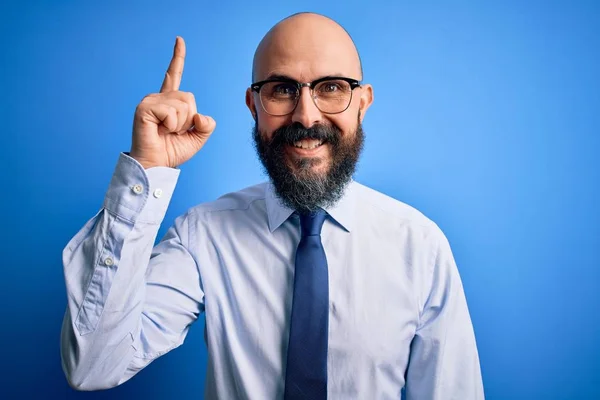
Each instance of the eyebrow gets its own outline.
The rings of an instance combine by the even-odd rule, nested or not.
[[[297,80],[289,76],[280,74],[270,74],[264,79],[267,80],[276,80],[289,81],[298,82]],[[314,79],[313,81],[321,79],[324,79],[338,77],[345,77],[345,75],[341,74],[331,74],[324,76]]]
[[[263,80],[287,80],[296,81],[296,80],[289,76],[280,74],[270,74]]]

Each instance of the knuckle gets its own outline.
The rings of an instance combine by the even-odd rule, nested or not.
[[[151,101],[152,101],[153,97],[154,97],[153,94],[149,94],[145,96],[144,96],[140,102],[140,104],[146,104]]]
[[[165,79],[169,79],[170,80],[176,79],[182,76],[182,74],[178,71],[174,71],[168,70],[165,74]]]
[[[185,92],[185,98],[188,102],[193,103],[195,103],[195,97],[193,93],[189,92]]]
[[[137,106],[135,110],[135,115],[138,116],[144,113],[147,109],[148,107],[146,102],[145,104],[142,100]]]
[[[151,108],[155,103],[156,105],[156,95],[154,94],[149,94],[144,97],[138,104],[136,108],[136,112],[142,112],[146,111]]]

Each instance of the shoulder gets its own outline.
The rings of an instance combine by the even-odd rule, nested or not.
[[[264,202],[265,196],[266,182],[262,182],[239,190],[227,193],[212,201],[199,204],[190,208],[187,214],[194,215],[202,215],[224,211],[245,210],[249,209],[253,203],[260,201]]]
[[[353,181],[353,189],[356,194],[357,205],[361,211],[361,214],[366,215],[387,226],[397,228],[401,227],[404,229],[418,230],[427,235],[432,234],[435,236],[443,235],[442,231],[436,223],[417,208],[380,191],[376,190],[361,183]]]

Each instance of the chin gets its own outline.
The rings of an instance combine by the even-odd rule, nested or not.
[[[315,158],[307,157],[297,158],[293,158],[287,157],[287,164],[291,171],[299,176],[303,176],[307,175],[311,176],[320,175],[325,175],[329,172],[330,168],[330,160],[323,157]]]

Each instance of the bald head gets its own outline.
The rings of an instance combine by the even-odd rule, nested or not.
[[[253,81],[257,81],[267,79],[273,76],[286,76],[301,81],[310,81],[325,76],[343,76],[362,80],[362,68],[360,58],[355,45],[347,31],[337,23],[329,18],[315,13],[299,13],[286,18],[273,27],[260,42],[254,56],[252,74]]]

